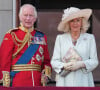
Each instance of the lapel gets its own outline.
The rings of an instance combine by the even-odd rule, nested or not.
[[[64,37],[66,46],[70,45],[68,46],[73,47],[74,46],[72,42],[72,39],[70,33],[66,33]]]
[[[77,47],[81,42],[84,38],[84,34],[80,34],[80,36],[77,40],[77,42],[75,46],[72,42],[71,34],[69,32],[67,35],[66,33],[67,42],[66,40],[67,45],[69,42],[71,48],[72,47]]]

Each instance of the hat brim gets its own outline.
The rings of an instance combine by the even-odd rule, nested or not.
[[[81,17],[86,18],[84,19],[88,20],[92,13],[92,10],[90,9],[83,9],[70,15],[59,23],[58,27],[58,31],[64,31],[65,33],[65,30],[67,22],[68,22],[73,19]]]

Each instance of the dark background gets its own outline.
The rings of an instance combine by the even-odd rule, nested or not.
[[[73,6],[81,8],[89,8],[96,9],[100,9],[100,1],[98,0],[21,0],[21,5],[27,3],[34,4],[32,5],[36,6],[37,9],[63,9],[68,7]]]

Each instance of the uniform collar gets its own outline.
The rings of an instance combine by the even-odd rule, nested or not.
[[[32,32],[34,28],[34,27],[28,29],[23,26],[22,23],[21,23],[19,27],[19,29],[20,29],[25,32],[29,32],[27,31]]]

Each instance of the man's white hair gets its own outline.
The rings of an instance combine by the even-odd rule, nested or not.
[[[29,6],[33,8],[34,10],[34,15],[37,19],[37,12],[35,6],[34,6],[30,4],[25,4],[20,7],[19,15],[23,14],[22,13],[23,8],[27,6]]]

